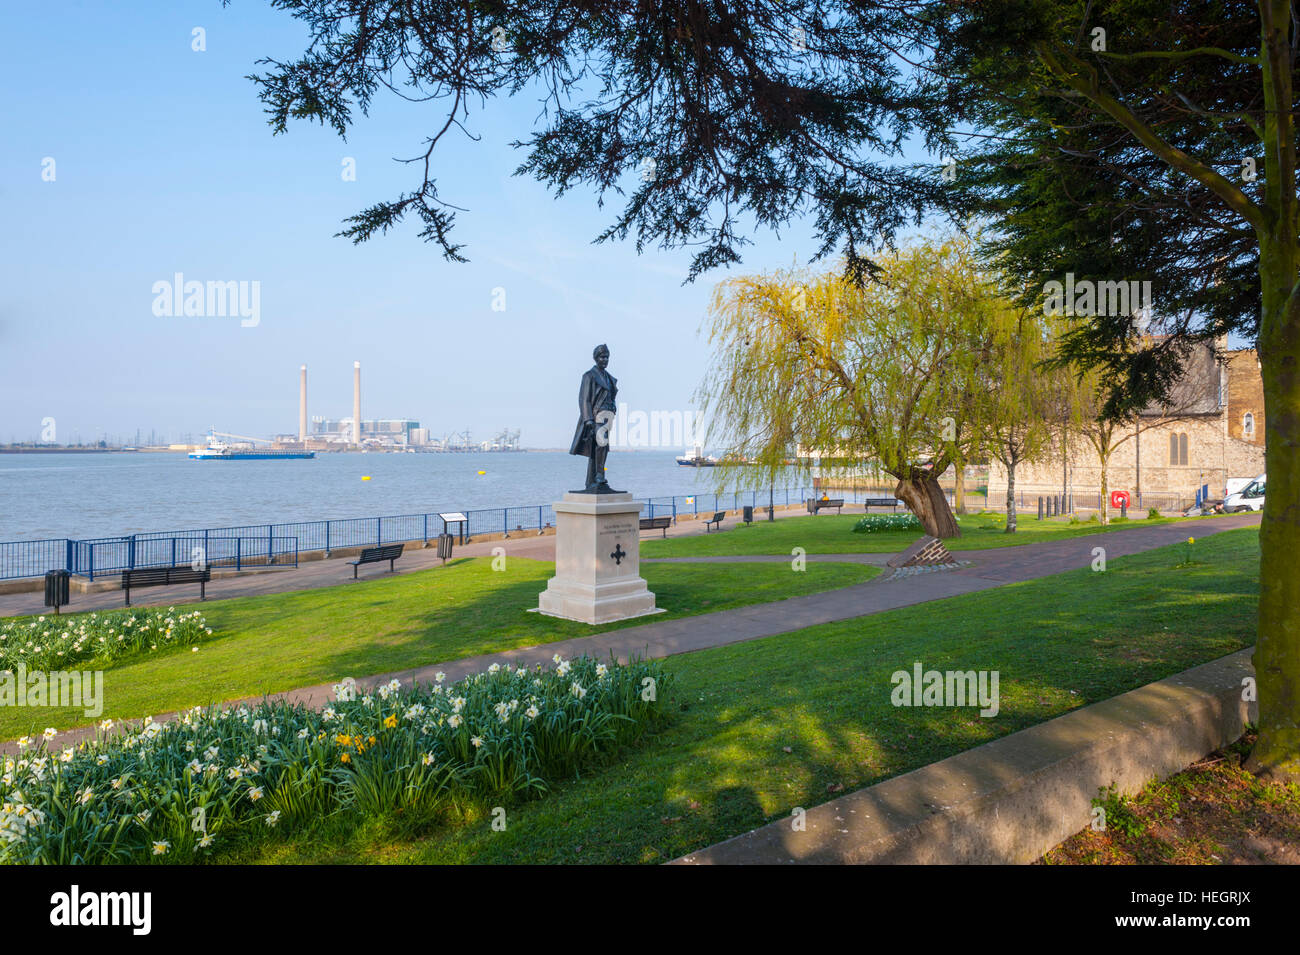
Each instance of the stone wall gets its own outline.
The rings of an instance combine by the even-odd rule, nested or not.
[[[1107,471],[1108,489],[1128,491],[1135,499],[1138,488],[1145,494],[1193,498],[1200,485],[1209,484],[1211,497],[1222,497],[1228,478],[1253,477],[1264,470],[1264,445],[1241,441],[1226,434],[1226,416],[1208,416],[1190,420],[1156,423],[1145,418],[1139,435],[1131,428],[1118,434]],[[1070,441],[1069,485],[1078,505],[1091,506],[1085,498],[1100,493],[1101,467],[1094,447],[1081,437]],[[1060,493],[1062,486],[1062,454],[1058,443],[1039,461],[1018,466],[1015,489],[1028,495]],[[1007,480],[1005,468],[995,461],[989,471],[989,505],[998,507],[1005,499]],[[1187,434],[1187,464],[1171,461],[1170,436]]]

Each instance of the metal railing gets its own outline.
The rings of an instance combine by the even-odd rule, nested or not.
[[[241,570],[252,567],[298,567],[298,541],[296,537],[232,534],[207,530],[169,536],[152,534],[69,541],[67,571],[91,579],[136,568],[190,566],[225,567]]]
[[[55,568],[90,578],[137,567],[186,565],[193,562],[195,548],[202,548],[213,566],[297,566],[300,552],[339,550],[392,543],[435,540],[446,528],[437,511],[411,514],[153,532],[85,540],[63,539],[0,542],[0,580],[39,576]],[[868,498],[893,497],[893,488],[836,485],[830,480],[821,485],[757,489],[744,491],[649,497],[641,500],[647,517],[710,516],[718,510],[738,511],[749,505],[759,512],[771,502],[778,507],[796,506],[824,492],[854,505]],[[468,523],[451,527],[462,541],[477,535],[539,533],[555,525],[555,515],[551,505],[531,505],[463,511]],[[1181,510],[1191,504],[1190,497],[1144,494],[1129,509],[1155,507],[1165,510]],[[1000,510],[1004,506],[1005,494],[985,495],[967,491],[968,507],[982,498],[985,506]],[[1035,507],[1038,492],[1017,490],[1018,508]],[[1094,495],[1080,495],[1074,503],[1081,506]],[[945,495],[952,504],[952,491],[945,488]]]
[[[340,550],[391,543],[434,540],[447,529],[438,512],[162,531],[84,540],[64,539],[0,542],[0,580],[39,576],[55,568],[91,578],[136,567],[186,565],[192,563],[194,547],[203,547],[213,565],[249,566],[297,564],[299,552]],[[649,517],[669,515],[676,521],[681,515],[766,506],[770,495],[777,506],[796,504],[817,492],[811,486],[746,491],[653,497],[641,500]],[[466,526],[455,525],[450,529],[464,540],[477,535],[539,533],[555,525],[555,513],[549,504],[466,510]]]

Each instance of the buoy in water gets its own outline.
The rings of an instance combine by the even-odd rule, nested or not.
[[[361,480],[364,481],[369,481],[371,480],[371,476],[366,475],[368,476],[362,476]]]

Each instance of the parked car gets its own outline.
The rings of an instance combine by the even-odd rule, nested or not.
[[[1224,502],[1224,510],[1228,513],[1244,511],[1260,511],[1264,505],[1266,481],[1266,474],[1260,474],[1239,491],[1228,496]]]

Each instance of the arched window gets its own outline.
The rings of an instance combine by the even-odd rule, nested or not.
[[[1170,466],[1186,466],[1188,462],[1188,435],[1184,433],[1170,433]]]
[[[1243,439],[1249,441],[1253,441],[1255,436],[1255,425],[1253,413],[1247,412],[1243,415],[1242,431]]]

